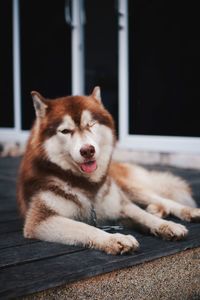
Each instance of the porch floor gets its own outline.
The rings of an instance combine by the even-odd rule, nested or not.
[[[0,299],[8,299],[27,295],[52,288],[61,287],[67,284],[89,278],[93,276],[107,273],[134,266],[182,251],[200,246],[200,224],[190,224],[183,222],[179,222],[186,225],[189,230],[189,235],[185,240],[176,242],[165,241],[155,237],[143,234],[131,229],[126,229],[120,230],[121,233],[132,234],[139,240],[141,247],[137,253],[127,255],[115,256],[107,255],[101,252],[78,247],[67,246],[59,244],[24,239],[22,235],[22,222],[17,214],[15,188],[17,170],[19,165],[20,159],[16,158],[0,158]],[[194,196],[200,207],[200,171],[189,169],[182,169],[164,166],[155,165],[147,168],[163,170],[168,170],[188,180],[193,190]],[[194,254],[196,258],[195,263],[200,271],[200,255]],[[81,297],[73,299],[87,299]],[[122,299],[114,297],[109,299]],[[126,269],[120,272],[126,273]],[[185,251],[186,255],[190,252]],[[99,299],[94,297],[91,299]]]

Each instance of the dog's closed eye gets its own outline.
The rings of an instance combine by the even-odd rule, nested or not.
[[[63,134],[72,134],[73,132],[73,130],[68,129],[64,129],[59,131]]]
[[[94,126],[97,122],[93,120],[93,121],[88,122],[86,126],[89,127],[89,128]]]

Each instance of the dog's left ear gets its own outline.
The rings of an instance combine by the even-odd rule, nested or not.
[[[32,91],[31,94],[33,101],[34,106],[36,115],[38,118],[42,118],[45,117],[47,108],[48,107],[47,102],[43,96],[37,92],[36,91]]]
[[[101,90],[99,86],[96,86],[93,90],[93,91],[91,95],[91,96],[97,100],[98,102],[102,104],[101,95]]]

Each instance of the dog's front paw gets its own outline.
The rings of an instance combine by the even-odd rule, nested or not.
[[[115,234],[110,234],[105,243],[103,249],[106,253],[115,255],[120,254],[122,254],[134,251],[138,249],[139,248],[139,244],[137,240],[131,235],[125,235],[117,233]]]
[[[186,221],[191,222],[200,222],[200,209],[198,208],[183,208],[181,212],[181,218]]]
[[[170,240],[179,240],[184,238],[188,233],[188,231],[185,226],[169,221],[165,221],[167,222],[163,222],[155,231],[154,234],[157,235],[158,235],[165,239]]]

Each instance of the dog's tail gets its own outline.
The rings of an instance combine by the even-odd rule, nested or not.
[[[166,197],[182,204],[186,206],[189,206],[194,208],[197,207],[196,203],[192,196],[192,190],[189,185],[188,182],[181,178],[177,176],[170,173],[168,173],[162,172],[164,173],[156,172],[151,172],[152,176],[152,180],[154,181],[154,185],[158,191]]]

